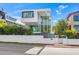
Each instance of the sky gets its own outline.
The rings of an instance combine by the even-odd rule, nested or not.
[[[61,19],[65,19],[68,15],[68,14],[72,12],[79,11],[79,3],[0,3],[0,8],[3,8],[5,12],[9,15],[18,19],[21,18],[21,10],[32,9],[45,9],[50,8],[51,10],[52,19],[52,23],[56,23],[57,21]]]

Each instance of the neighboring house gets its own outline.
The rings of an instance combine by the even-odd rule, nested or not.
[[[5,18],[6,22],[10,25],[12,25],[16,24],[15,21],[18,20],[10,16],[6,15]]]
[[[69,14],[67,18],[68,22],[68,25],[69,29],[73,28],[77,30],[79,30],[79,11],[75,11],[77,12],[73,12]]]
[[[5,13],[1,7],[0,12],[0,19],[5,19]]]
[[[31,10],[22,10],[22,17],[21,21],[25,24],[31,27],[32,27],[33,33],[34,34],[39,34],[46,33],[50,33],[51,31],[51,12],[50,14],[51,10],[52,9],[33,9]]]
[[[7,15],[5,11],[1,8],[0,11],[0,19],[1,19],[5,20],[8,24],[13,25],[14,23],[14,21],[18,20]]]
[[[0,19],[2,19],[6,21],[9,25],[15,25],[13,24],[21,25],[25,25],[22,23],[15,22],[18,20],[6,14],[6,11],[5,13],[4,9],[1,8],[0,11]]]

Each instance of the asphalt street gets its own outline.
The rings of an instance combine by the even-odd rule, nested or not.
[[[65,46],[64,47],[62,45],[58,45],[58,46],[55,45],[55,46],[54,45],[37,45],[38,44],[34,45],[34,44],[11,44],[11,43],[8,44],[8,43],[0,43],[0,55],[29,55],[30,54],[24,53],[28,51],[30,53],[31,56],[32,54],[35,54],[35,55],[79,55],[79,46]],[[39,50],[39,48],[44,47],[42,50]],[[35,54],[37,52],[38,53],[39,52],[39,54]],[[31,49],[31,50],[30,50]],[[38,50],[39,50],[39,51]],[[39,51],[40,51],[40,52]]]
[[[34,47],[39,46],[39,45],[26,44],[12,44],[0,43],[0,55],[29,55],[25,53],[26,51]]]

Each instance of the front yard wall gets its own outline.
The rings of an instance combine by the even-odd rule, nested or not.
[[[0,41],[7,42],[13,42],[26,43],[34,43],[47,44],[53,44],[57,43],[57,39],[52,39],[52,40],[49,38],[43,38],[43,36],[41,35],[0,35]]]
[[[43,36],[41,35],[0,35],[0,41],[5,42],[13,42],[26,43],[32,43],[45,44],[57,44],[61,43],[65,45],[79,45],[79,39],[73,39],[59,38],[51,38],[53,39],[49,38],[43,38]]]
[[[79,39],[63,39],[63,44],[66,45],[79,45]]]

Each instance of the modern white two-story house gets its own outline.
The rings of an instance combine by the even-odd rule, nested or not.
[[[51,31],[51,9],[34,9],[30,10],[22,10],[22,17],[21,21],[27,25],[27,26],[31,26],[33,31],[33,34],[39,34],[46,33],[50,33]]]

